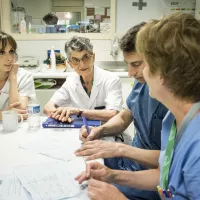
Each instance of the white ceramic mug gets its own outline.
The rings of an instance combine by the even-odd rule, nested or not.
[[[2,120],[3,130],[8,132],[15,131],[18,129],[20,123],[24,122],[23,121],[23,117],[22,115],[17,113],[16,111],[12,110],[6,110],[8,111],[3,111],[2,114]],[[20,116],[21,120],[21,121],[22,122],[18,123],[18,116]]]

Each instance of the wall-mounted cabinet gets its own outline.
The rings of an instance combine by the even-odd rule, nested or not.
[[[0,0],[1,30],[2,30],[13,35],[14,38],[18,40],[58,40],[67,39],[75,35],[83,36],[92,39],[110,39],[115,32],[115,20],[116,0],[101,0],[103,1],[95,0],[91,1],[91,0],[42,0]],[[52,12],[56,13],[59,19],[58,24],[54,25],[46,25],[43,20],[43,18],[46,14]],[[23,18],[25,18],[26,24],[26,33],[21,34],[20,23]],[[93,10],[92,15],[88,10]],[[31,30],[29,25],[29,24],[31,25]]]

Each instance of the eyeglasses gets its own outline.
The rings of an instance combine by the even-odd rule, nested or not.
[[[76,65],[80,65],[80,61],[82,60],[83,63],[86,63],[90,61],[92,56],[94,55],[92,54],[93,55],[89,54],[85,54],[81,59],[75,57],[72,57],[72,59],[68,59],[72,64]]]

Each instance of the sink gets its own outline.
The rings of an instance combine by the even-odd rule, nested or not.
[[[128,68],[125,62],[123,61],[96,61],[95,64],[99,67],[105,70],[113,72],[127,72],[128,70]]]

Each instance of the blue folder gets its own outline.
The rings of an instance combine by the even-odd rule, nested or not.
[[[70,117],[74,120],[73,121],[72,123],[62,122],[58,120],[51,118],[47,118],[46,121],[43,122],[42,125],[43,128],[80,128],[84,125],[83,121],[81,117],[78,117],[74,115]],[[91,126],[96,127],[101,125],[101,121],[99,120],[87,120],[88,124],[88,126]]]

